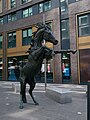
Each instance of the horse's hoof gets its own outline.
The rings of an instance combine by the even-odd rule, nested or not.
[[[23,103],[27,103],[27,100],[23,98],[23,100],[22,98]]]
[[[35,105],[39,105],[40,104],[36,102]]]
[[[23,109],[24,107],[23,106],[19,106],[19,109]]]
[[[27,103],[27,101],[23,101],[23,103]]]

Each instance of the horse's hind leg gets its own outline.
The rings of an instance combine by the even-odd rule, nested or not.
[[[21,84],[21,88],[20,95],[22,96],[21,100],[22,98],[23,103],[27,103],[26,96],[26,82],[25,81],[21,81],[20,84]]]
[[[35,105],[39,105],[39,104],[34,98],[32,92],[34,90],[35,86],[36,83],[34,81],[30,82],[29,86],[30,85],[29,93],[32,98],[32,99],[35,104]]]

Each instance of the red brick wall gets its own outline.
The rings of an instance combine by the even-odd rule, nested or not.
[[[78,31],[76,29],[76,24],[77,26],[76,21],[76,16],[77,14],[85,12],[90,11],[90,0],[81,0],[81,1],[73,3],[69,5],[69,19],[70,33],[70,48],[73,49],[77,49],[77,33]],[[71,56],[71,71],[72,79],[73,83],[78,83],[79,82],[78,73],[78,66],[77,68],[78,64],[78,53],[74,55],[72,53]]]

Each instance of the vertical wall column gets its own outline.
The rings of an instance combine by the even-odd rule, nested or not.
[[[55,19],[53,21],[53,29],[55,37],[58,41],[58,44],[54,46],[54,50],[56,51],[60,51],[61,47],[61,43],[60,34],[60,18],[59,7],[58,10],[58,14],[56,13],[54,14],[58,16],[56,17],[55,15]],[[62,83],[62,78],[61,65],[61,54],[56,54],[54,60],[54,82],[58,83]],[[57,12],[57,11],[56,10],[56,12]]]
[[[76,34],[77,33],[76,28],[76,18],[75,14],[71,14],[70,12],[69,19],[70,33],[70,49],[74,50],[77,49],[77,45]],[[71,73],[72,83],[78,83],[78,69],[77,65],[78,67],[77,57],[77,53],[75,54],[71,54]]]
[[[7,44],[6,33],[4,31],[3,38],[3,76],[2,80],[7,80]]]

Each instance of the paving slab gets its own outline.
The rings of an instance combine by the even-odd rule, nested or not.
[[[41,88],[40,85],[36,86],[35,90],[33,92],[35,98],[39,103],[39,105],[37,106],[34,105],[32,100],[28,93],[27,94],[27,99],[28,103],[26,104],[24,104],[24,109],[19,109],[19,106],[20,96],[18,91],[17,93],[12,90],[12,82],[1,82],[0,80],[0,120],[87,120],[87,98],[83,93],[83,97],[72,97],[72,103],[62,104],[60,104],[58,103],[46,96],[45,92],[44,83]]]

